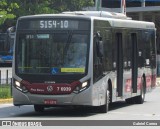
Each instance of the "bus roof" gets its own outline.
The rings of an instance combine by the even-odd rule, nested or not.
[[[99,17],[111,18],[120,19],[132,19],[130,18],[125,15],[121,13],[110,12],[102,11],[74,11],[72,12],[64,12],[57,14],[45,14],[33,15],[23,16],[19,18],[21,19],[26,18],[30,18],[34,17],[36,18],[43,17],[47,17],[60,16],[64,16],[62,17],[67,16],[73,17],[74,15],[74,17],[78,16],[76,17],[82,17],[80,16],[85,17],[94,17],[92,16]]]
[[[94,19],[101,20],[107,20],[110,24],[111,27],[126,28],[134,28],[139,29],[137,28],[142,29],[155,29],[155,24],[152,22],[141,21],[133,20],[126,20],[120,19],[106,18],[108,19],[104,18],[100,18],[94,17]]]
[[[134,28],[138,28],[151,29],[155,29],[155,24],[152,22],[141,21],[133,20],[125,15],[121,13],[108,12],[102,11],[75,11],[71,12],[63,12],[59,14],[45,14],[33,15],[23,16],[19,18],[19,20],[23,19],[27,19],[38,18],[38,19],[43,17],[44,18],[63,17],[72,18],[93,19],[109,21],[111,27],[119,27]]]

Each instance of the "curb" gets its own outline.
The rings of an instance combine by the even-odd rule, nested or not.
[[[13,98],[9,98],[11,99],[0,99],[0,104],[13,103]]]

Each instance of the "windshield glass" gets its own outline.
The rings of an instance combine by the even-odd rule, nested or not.
[[[23,74],[53,74],[51,75],[60,74],[84,74],[86,71],[87,65],[88,49],[89,39],[87,34],[81,33],[69,33],[48,33],[30,34],[26,33],[28,34],[21,34],[19,35],[18,44],[16,47],[17,51],[16,56],[17,69],[18,73]]]

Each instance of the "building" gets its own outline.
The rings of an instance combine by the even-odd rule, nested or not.
[[[126,2],[126,15],[134,20],[148,21],[153,22],[155,23],[157,30],[157,41],[158,47],[157,45],[158,54],[160,54],[160,0],[125,0]],[[99,8],[98,9],[101,11],[119,12],[121,12],[121,0],[92,0],[95,2],[95,6],[93,7],[88,7],[87,10],[97,10],[97,7],[99,4]],[[97,5],[98,1],[100,3]]]
[[[126,10],[125,8],[126,14],[127,16],[132,18],[133,20],[137,20],[153,22],[155,23],[157,31],[156,44],[157,42],[157,75],[160,76],[160,0],[125,0]],[[96,10],[103,11],[118,12],[122,12],[121,3],[122,0],[94,0],[95,4],[95,6],[93,7],[88,7],[87,10]]]

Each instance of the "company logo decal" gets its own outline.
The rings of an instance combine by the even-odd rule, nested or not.
[[[52,92],[53,90],[53,86],[47,86],[47,90],[48,92]]]

